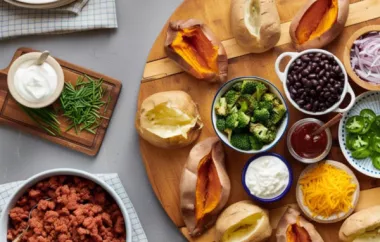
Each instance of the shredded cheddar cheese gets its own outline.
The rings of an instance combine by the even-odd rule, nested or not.
[[[335,215],[339,216],[339,213],[348,211],[352,206],[353,195],[356,190],[356,184],[352,182],[352,177],[346,172],[329,164],[323,163],[318,165],[307,173],[301,178],[299,183],[303,194],[303,202],[310,210],[313,216],[321,216],[325,218]]]

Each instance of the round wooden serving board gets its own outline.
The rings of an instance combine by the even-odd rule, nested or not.
[[[241,76],[259,76],[271,81],[283,92],[281,83],[274,71],[274,64],[277,57],[285,51],[295,51],[291,44],[288,31],[291,19],[307,0],[277,0],[277,8],[280,13],[282,34],[280,41],[274,49],[262,54],[248,54],[237,45],[231,34],[229,21],[230,11],[230,0],[185,0],[167,21],[194,18],[199,19],[206,23],[223,42],[229,58],[229,79]],[[138,102],[138,108],[144,99],[150,95],[158,92],[172,90],[182,90],[189,93],[198,105],[204,125],[199,141],[215,135],[211,122],[211,104],[219,85],[200,81],[183,72],[175,63],[166,57],[164,50],[164,41],[166,37],[167,23],[155,42],[148,58],[141,84]],[[212,228],[204,235],[195,239],[189,238],[179,210],[179,184],[182,170],[192,145],[181,149],[167,150],[154,147],[140,138],[140,147],[143,160],[150,182],[157,197],[168,215],[174,223],[189,240],[196,241],[214,241],[214,229]],[[325,48],[339,57],[342,60],[345,45],[350,36],[358,29],[367,25],[380,24],[380,0],[351,0],[349,17],[345,29],[338,39]],[[241,175],[242,169],[249,156],[238,153],[225,147],[227,157],[226,166],[231,182],[231,192],[228,204],[249,198],[241,185]],[[376,204],[380,204],[379,199],[371,199],[380,193],[380,181],[362,175],[356,172],[362,190],[357,210]],[[268,205],[260,205],[270,210],[272,228],[276,228],[278,220],[282,215],[287,205],[296,203],[295,187],[294,185],[288,195],[279,202]],[[293,184],[297,184],[297,179],[305,166],[291,157],[286,145],[284,136],[281,141],[271,151],[281,154],[288,159],[292,166],[294,174],[294,180]],[[325,241],[338,241],[338,232],[340,223],[329,225],[315,224]],[[348,164],[339,147],[337,127],[333,127],[332,131],[333,137],[333,147],[328,158]],[[296,121],[306,117],[289,104],[290,127]],[[354,83],[350,82],[357,95],[365,91]],[[331,114],[319,118],[326,121],[336,114]],[[268,241],[275,241],[274,236]]]

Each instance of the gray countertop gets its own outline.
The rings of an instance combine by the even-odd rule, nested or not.
[[[0,42],[0,69],[7,66],[17,48],[22,47],[29,47],[40,50],[49,50],[54,56],[116,78],[123,81],[123,89],[102,147],[97,157],[92,158],[7,127],[0,126],[0,183],[8,182],[27,178],[34,174],[48,169],[65,167],[81,169],[93,173],[102,173],[117,172],[121,179],[136,209],[149,240],[157,242],[184,241],[181,235],[162,209],[154,194],[149,182],[139,153],[138,138],[134,128],[135,107],[141,78],[146,58],[155,39],[166,21],[176,7],[180,4],[181,0],[118,0],[117,5],[117,11],[119,28],[115,30],[102,30],[65,35],[24,37]]]

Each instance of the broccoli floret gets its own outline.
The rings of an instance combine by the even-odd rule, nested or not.
[[[280,100],[277,98],[275,98],[272,102],[274,107],[275,107],[281,104]]]
[[[276,98],[274,94],[272,93],[265,93],[262,97],[263,101],[266,101],[271,102]]]
[[[216,114],[220,116],[226,116],[227,114],[227,105],[226,98],[222,97],[222,99],[221,97],[215,107]]]
[[[239,111],[237,107],[236,106],[232,106],[234,107],[228,108],[228,114],[237,113]]]
[[[262,96],[266,93],[268,89],[266,85],[260,82],[259,81],[256,85],[256,93],[255,91],[254,96],[258,102],[259,101],[260,101]]]
[[[259,106],[261,109],[265,109],[269,111],[270,112],[272,112],[273,108],[273,103],[270,101],[261,101],[259,102]]]
[[[273,108],[272,117],[271,115],[271,120],[274,124],[278,124],[282,119],[285,115],[286,113],[286,109],[284,105],[282,104],[279,105]]]
[[[271,143],[275,138],[275,133],[271,131],[262,124],[258,123],[259,124],[252,124],[251,122],[250,128],[250,132],[260,141],[266,144]]]
[[[256,81],[248,80],[244,80],[242,83],[241,89],[241,93],[244,94],[253,94],[255,92],[257,83]]]
[[[231,145],[239,149],[244,150],[251,150],[251,145],[249,137],[250,135],[246,133],[237,134],[233,133],[230,141]]]
[[[252,95],[248,94],[244,94],[239,98],[238,103],[240,107],[239,111],[240,110],[244,112],[250,112],[254,110],[257,106],[257,102],[253,97]]]
[[[219,131],[224,132],[224,131],[226,128],[226,120],[222,118],[218,118],[216,122],[216,126]]]
[[[252,149],[255,150],[261,150],[263,146],[262,142],[259,141],[254,135],[250,135],[249,138],[251,146]]]
[[[238,113],[233,113],[228,116],[227,115],[226,122],[226,128],[233,129],[237,127],[239,123],[238,118]]]
[[[254,117],[256,121],[260,122],[265,123],[267,122],[270,116],[270,114],[268,110],[263,108],[262,109],[258,109],[254,110],[254,112],[253,117]]]
[[[236,114],[238,114],[238,126],[236,127],[241,128],[243,128],[247,126],[249,124],[250,120],[250,116],[246,115],[244,112],[240,111]]]
[[[228,107],[233,107],[238,99],[239,99],[240,95],[240,93],[233,90],[229,90],[225,95],[226,100]]]
[[[224,131],[227,135],[228,139],[228,141],[231,141],[232,131],[232,129],[227,129],[229,128],[225,129]]]
[[[239,92],[241,91],[243,82],[238,82],[236,83],[231,87],[236,91]]]
[[[253,123],[257,122],[256,118],[253,116],[252,116],[250,120],[251,123]]]

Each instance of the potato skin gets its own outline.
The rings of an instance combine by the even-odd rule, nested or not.
[[[238,223],[243,219],[256,213],[264,213],[263,221],[261,224],[260,228],[257,229],[256,233],[252,234],[249,239],[240,241],[241,242],[256,242],[263,241],[271,236],[272,230],[271,225],[270,227],[269,219],[267,211],[262,209],[254,204],[253,202],[245,200],[246,201],[241,201],[233,204],[226,208],[220,215],[216,223],[216,241],[221,241],[224,233],[232,226]]]
[[[292,42],[295,48],[299,51],[316,48],[321,48],[327,45],[331,42],[338,37],[343,30],[348,17],[349,9],[349,0],[338,0],[338,11],[337,20],[330,29],[317,38],[307,41],[303,44],[299,44],[297,40],[296,33],[299,23],[303,16],[308,10],[317,0],[309,0],[300,11],[296,14],[291,23],[289,31]]]
[[[231,29],[234,37],[239,45],[243,48],[252,53],[261,53],[267,51],[275,46],[279,40],[281,35],[281,31],[280,18],[276,6],[275,0],[232,0],[231,7]],[[247,28],[245,22],[245,7],[252,1],[259,2],[260,6],[260,10],[261,26],[259,34],[259,38],[251,34]]]
[[[211,227],[215,222],[219,214],[228,201],[231,187],[229,178],[225,169],[225,157],[222,142],[216,137],[212,137],[204,140],[194,146],[190,152],[187,162],[183,170],[180,185],[180,207],[182,216],[191,236],[199,236],[207,229]],[[196,228],[195,209],[195,196],[197,179],[198,165],[202,158],[209,154],[211,151],[211,156],[216,168],[222,188],[222,192],[218,206],[213,210],[202,228]]]
[[[372,226],[380,224],[380,206],[375,206],[373,207],[367,208],[353,214],[345,220],[341,227],[339,231],[339,237],[341,241],[353,241],[358,234],[358,233],[362,232],[362,233],[368,228]]]
[[[153,145],[157,147],[168,149],[172,149],[181,148],[191,144],[199,137],[203,124],[200,117],[197,105],[195,104],[190,95],[185,92],[181,91],[168,91],[166,92],[162,92],[156,93],[148,97],[143,101],[139,110],[137,111],[135,125],[136,129],[141,137],[148,142]],[[144,113],[150,110],[155,106],[164,102],[170,102],[176,105],[177,109],[178,108],[189,115],[197,118],[197,123],[193,128],[189,130],[188,134],[187,139],[181,136],[177,136],[166,138],[160,137],[144,128],[144,124],[141,118]]]
[[[228,77],[228,60],[226,52],[224,47],[220,40],[218,39],[208,26],[205,25],[202,21],[194,19],[190,19],[186,20],[182,20],[170,22],[168,27],[167,34],[164,46],[166,53],[169,58],[173,60],[185,71],[198,79],[213,83],[216,82],[226,82]],[[218,55],[217,60],[218,64],[218,73],[214,73],[205,77],[201,77],[198,72],[196,72],[192,66],[188,63],[178,54],[170,47],[171,44],[175,38],[178,30],[185,29],[199,26],[202,31],[208,39],[214,46],[218,46]]]
[[[308,233],[312,242],[324,242],[324,241],[313,225],[303,218],[298,210],[294,208],[290,207],[289,207],[279,222],[276,233],[277,242],[287,242],[286,232],[289,225],[296,224],[298,219],[299,224],[298,225],[304,228]]]

